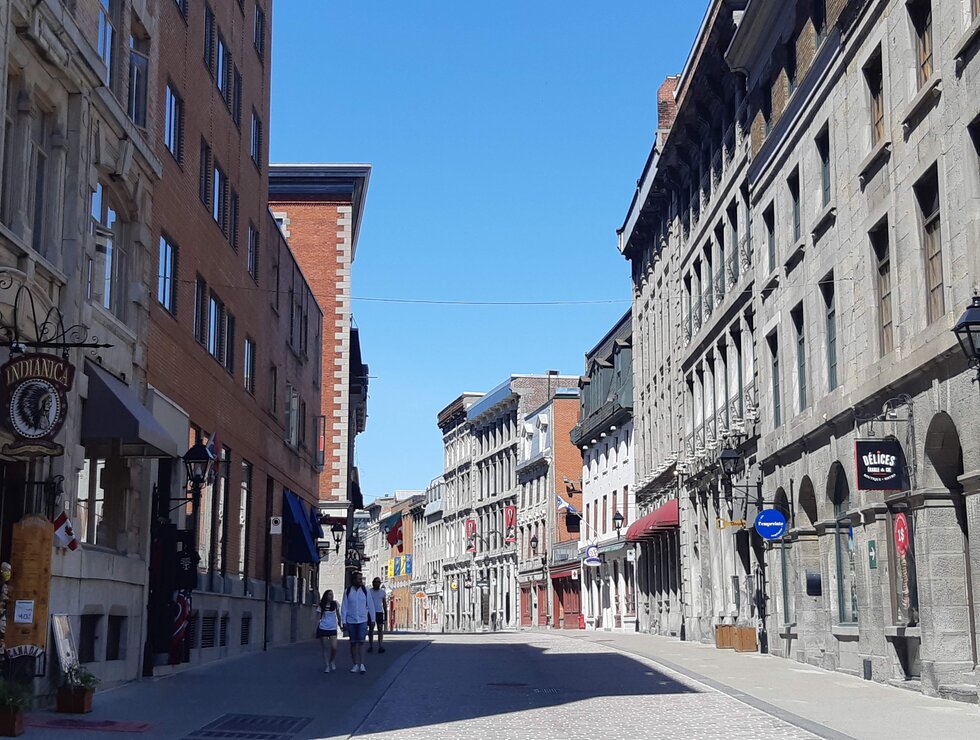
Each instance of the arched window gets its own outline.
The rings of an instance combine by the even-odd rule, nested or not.
[[[849,486],[843,468],[839,463],[835,463],[831,471],[829,486],[836,524],[834,535],[837,576],[838,616],[841,624],[856,623],[858,616],[858,601],[856,579],[856,558],[853,526],[847,513],[851,507]]]

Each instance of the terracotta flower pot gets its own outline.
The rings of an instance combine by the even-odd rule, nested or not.
[[[24,732],[24,714],[21,710],[15,711],[4,710],[0,710],[0,736],[10,737],[21,736]]]
[[[56,708],[59,713],[87,713],[92,711],[92,705],[95,688],[68,687],[67,686],[58,688]]]

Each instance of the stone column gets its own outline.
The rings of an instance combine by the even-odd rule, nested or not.
[[[980,596],[980,468],[969,472],[959,478],[965,500],[966,515],[969,539],[969,547],[970,559],[969,566],[971,578],[971,592],[972,612],[974,620],[973,628],[974,654],[980,655]],[[978,692],[980,692],[980,672],[976,677]]]

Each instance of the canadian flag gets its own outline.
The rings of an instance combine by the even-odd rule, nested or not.
[[[75,536],[70,519],[68,518],[67,513],[63,511],[54,521],[54,535],[57,546],[75,551],[78,547],[78,542]]]

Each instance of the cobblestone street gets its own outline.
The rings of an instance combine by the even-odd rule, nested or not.
[[[367,675],[350,675],[347,651],[341,651],[337,674],[323,674],[317,645],[306,643],[206,665],[163,679],[136,682],[96,695],[94,712],[79,719],[37,711],[29,717],[29,737],[74,740],[112,736],[142,738],[251,738],[255,740],[297,740],[313,738],[361,738],[399,740],[490,737],[494,740],[561,738],[814,738],[876,740],[900,736],[957,740],[975,737],[980,717],[976,706],[941,700],[772,657],[717,650],[713,647],[636,634],[538,632],[464,635],[390,635],[385,655],[367,655]]]

